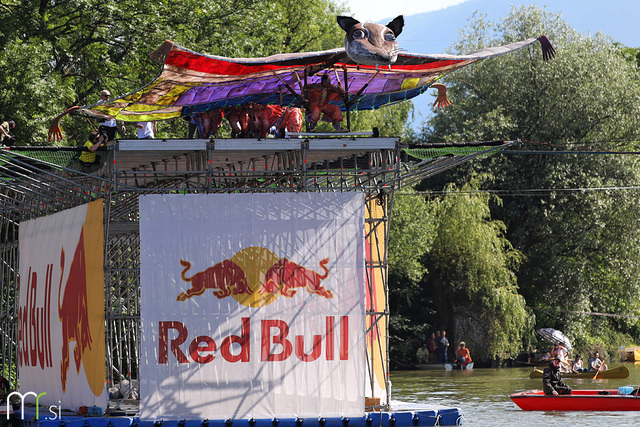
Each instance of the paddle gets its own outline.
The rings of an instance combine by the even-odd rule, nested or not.
[[[604,365],[606,359],[604,358],[603,358],[601,363],[593,378],[594,379],[596,379],[600,371]]]

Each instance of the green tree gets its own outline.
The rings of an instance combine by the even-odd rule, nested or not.
[[[343,44],[343,36],[336,29],[335,16],[344,12],[344,8],[331,0],[312,1],[275,0],[236,0],[220,2],[206,2],[191,0],[142,2],[138,0],[124,0],[116,3],[96,0],[74,0],[55,2],[10,0],[1,4],[2,26],[0,34],[0,80],[0,118],[14,118],[19,144],[44,144],[49,121],[58,113],[73,105],[91,104],[98,101],[98,92],[106,87],[115,95],[126,94],[139,88],[158,73],[161,65],[151,60],[150,55],[166,38],[194,50],[210,54],[235,57],[265,56],[277,53],[334,48]],[[69,141],[83,141],[93,122],[66,118],[64,124]],[[174,121],[162,124],[161,131],[173,132],[185,123]]]
[[[424,290],[422,281],[427,271],[422,261],[432,246],[435,234],[435,220],[433,207],[425,201],[425,197],[407,189],[394,197],[393,209],[390,224],[388,257],[389,269],[389,284],[390,326],[391,361],[405,367],[407,362],[414,362],[416,350],[425,342],[431,326],[431,320],[435,314],[430,297]]]
[[[437,206],[435,240],[424,262],[430,270],[425,282],[433,297],[441,327],[453,326],[455,340],[464,340],[473,351],[475,360],[487,361],[516,354],[522,349],[523,340],[529,336],[532,315],[526,311],[524,298],[518,293],[516,272],[522,260],[522,254],[513,248],[505,236],[505,224],[491,218],[488,193],[478,191],[478,181],[474,180],[458,189],[453,183],[446,187],[444,196],[433,201]],[[494,202],[500,201],[494,197]]]
[[[595,153],[614,151],[637,151],[640,129],[637,125],[640,117],[640,78],[633,56],[601,33],[587,38],[571,28],[557,15],[536,7],[519,7],[498,23],[489,22],[477,15],[462,34],[453,50],[462,53],[546,34],[558,51],[555,59],[544,63],[537,46],[470,66],[447,77],[454,106],[437,112],[421,131],[422,141],[522,140],[521,153],[495,156],[460,169],[424,185],[440,189],[448,181],[465,182],[479,169],[490,170],[496,179],[482,188],[503,193],[504,206],[494,205],[494,214],[506,223],[509,241],[527,256],[518,276],[521,292],[536,311],[538,326],[559,327],[585,348],[606,341],[611,348],[625,340],[638,340],[638,321],[633,319],[584,316],[569,311],[599,312],[634,315],[639,313],[640,289],[638,254],[640,231],[637,225],[640,208],[637,190],[623,188],[637,184],[640,177],[637,156]]]
[[[410,101],[403,101],[403,102],[383,107],[377,110],[359,111],[352,114],[352,131],[371,131],[374,127],[379,130],[380,136],[389,137],[403,137],[409,134],[409,119],[413,114],[413,103]]]

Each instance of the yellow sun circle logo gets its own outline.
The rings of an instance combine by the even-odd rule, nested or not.
[[[248,286],[252,292],[249,295],[244,293],[232,296],[236,301],[241,304],[248,307],[258,307],[268,305],[275,301],[279,294],[268,293],[262,294],[260,292],[265,281],[265,277],[267,272],[280,258],[267,248],[253,246],[243,249],[235,254],[231,259],[236,264],[242,269],[245,274]]]

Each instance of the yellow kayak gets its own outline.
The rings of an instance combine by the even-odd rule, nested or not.
[[[589,378],[618,379],[625,378],[629,377],[629,369],[623,365],[621,366],[598,372],[595,378],[596,372],[568,373],[561,373],[562,378]],[[543,378],[543,370],[535,368],[530,375],[530,379]]]

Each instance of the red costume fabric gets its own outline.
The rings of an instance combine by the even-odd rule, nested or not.
[[[230,135],[234,138],[239,137],[244,137],[248,136],[249,130],[249,126],[250,118],[247,109],[243,106],[237,106],[229,109],[226,114],[232,131]]]
[[[195,121],[197,125],[200,138],[207,138],[212,135],[215,135],[221,126],[223,121],[224,113],[221,109],[217,109],[215,110],[208,111],[201,113],[199,113],[194,116]]]
[[[278,129],[278,135],[284,135],[284,131],[291,132],[301,132],[303,125],[303,116],[301,108],[291,107],[286,107],[283,113],[283,115],[277,127]]]
[[[322,119],[339,126],[343,119],[343,115],[339,106],[329,103],[333,101],[341,100],[343,95],[343,90],[338,86],[328,83],[321,84],[311,84],[306,86],[306,91],[309,107],[307,118],[313,128],[323,114]]]
[[[270,105],[252,104],[249,110],[250,122],[250,129],[249,133],[258,138],[266,138],[271,128],[275,126],[278,136],[283,136],[285,131],[292,132],[300,132],[302,129],[302,114],[300,108],[290,107],[283,107],[279,105]]]

